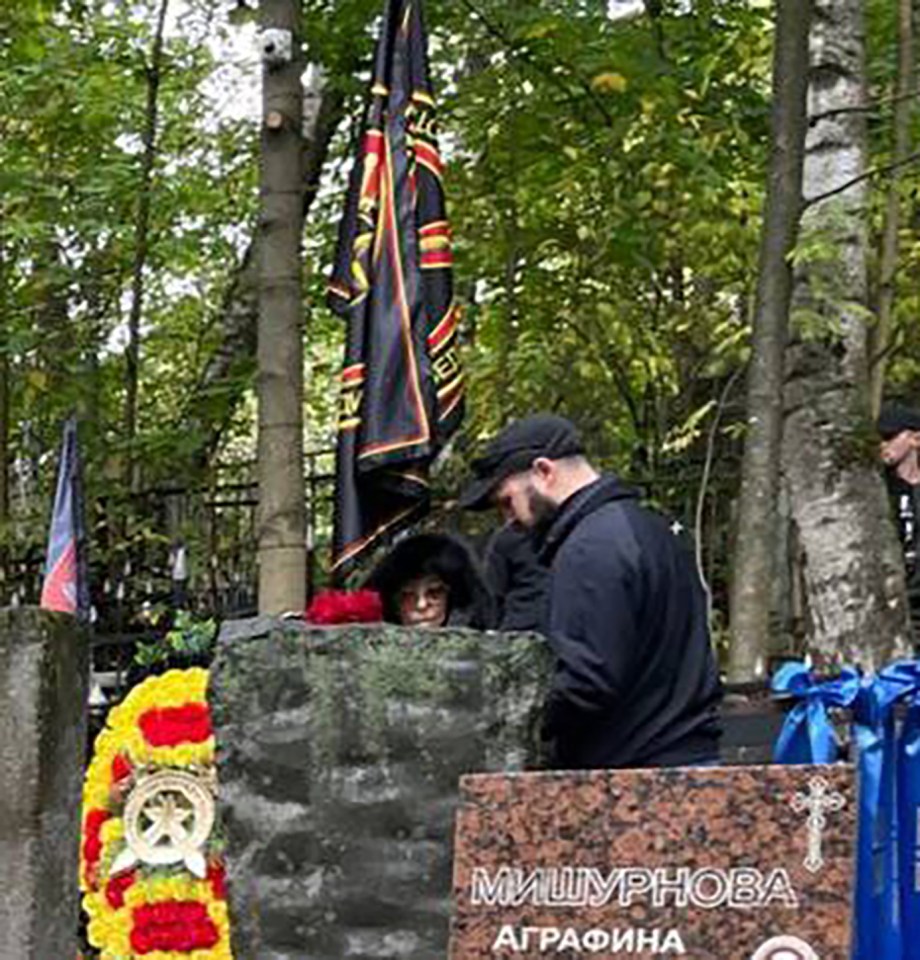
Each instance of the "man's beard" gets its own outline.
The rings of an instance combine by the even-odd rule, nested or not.
[[[554,501],[538,492],[531,482],[526,491],[528,506],[531,516],[530,530],[535,538],[540,539],[545,535],[554,520],[558,507]]]

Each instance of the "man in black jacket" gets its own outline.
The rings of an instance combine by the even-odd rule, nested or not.
[[[556,673],[546,708],[544,734],[553,741],[556,766],[572,768],[646,767],[713,763],[718,759],[720,685],[708,634],[705,596],[692,560],[664,518],[640,506],[636,492],[614,478],[599,475],[587,460],[575,427],[562,417],[542,413],[510,424],[490,443],[484,456],[472,464],[476,478],[462,498],[463,506],[479,510],[496,503],[508,519],[533,530],[541,546],[541,559],[551,568],[547,633],[557,659]]]

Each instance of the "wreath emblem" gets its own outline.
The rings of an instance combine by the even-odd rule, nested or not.
[[[151,677],[132,689],[123,702],[110,711],[105,729],[99,734],[84,784],[80,879],[90,943],[100,951],[101,960],[129,960],[154,954],[157,960],[231,960],[228,914],[220,840],[216,834],[214,744],[209,707],[206,700],[207,670],[193,668]]]

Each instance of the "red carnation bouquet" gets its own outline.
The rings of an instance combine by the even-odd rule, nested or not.
[[[372,623],[381,622],[383,618],[383,609],[381,597],[376,591],[364,589],[354,591],[338,590],[328,590],[320,592],[313,600],[303,616],[308,623],[320,625],[332,625],[352,623]]]

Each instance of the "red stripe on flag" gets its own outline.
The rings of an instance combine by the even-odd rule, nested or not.
[[[45,609],[69,613],[77,613],[77,584],[76,543],[71,540],[46,576],[42,588],[40,606]]]
[[[421,257],[421,263],[422,267],[447,267],[452,265],[453,261],[452,254],[448,251],[431,251],[433,252],[423,253]]]
[[[415,142],[415,153],[418,161],[431,168],[439,177],[443,172],[443,165],[438,151],[419,141]]]
[[[451,237],[451,232],[449,224],[445,221],[435,221],[435,222],[422,226],[419,230],[420,235],[424,237],[439,236]]]
[[[455,303],[447,312],[447,316],[434,328],[428,336],[428,345],[430,349],[435,349],[441,345],[457,328],[457,324],[460,319],[460,312]]]

